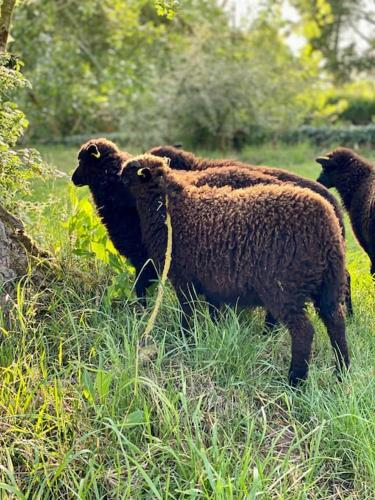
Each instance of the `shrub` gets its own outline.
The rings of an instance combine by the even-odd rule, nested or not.
[[[0,198],[3,205],[14,208],[12,201],[17,193],[28,191],[29,181],[35,174],[41,174],[43,170],[39,153],[33,149],[28,148],[16,150],[16,144],[28,125],[25,115],[11,99],[15,92],[30,85],[28,81],[24,78],[21,72],[22,63],[9,54],[4,53],[0,55]]]
[[[345,121],[357,125],[364,125],[373,123],[375,120],[375,83],[370,81],[360,81],[345,85],[340,89],[332,94],[328,99],[328,103],[335,104],[340,101],[344,102],[345,104],[341,112],[337,116],[337,121]]]
[[[293,143],[303,142],[307,141],[318,146],[337,144],[348,146],[365,145],[375,145],[375,123],[374,125],[360,126],[355,126],[353,125],[337,127],[323,126],[318,127],[308,126],[303,126],[297,129],[290,129],[284,132],[280,137],[281,141],[292,144]]]

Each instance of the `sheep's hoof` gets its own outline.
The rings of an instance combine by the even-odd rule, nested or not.
[[[290,369],[289,372],[288,379],[289,383],[292,387],[296,387],[307,378],[307,370],[297,369]]]

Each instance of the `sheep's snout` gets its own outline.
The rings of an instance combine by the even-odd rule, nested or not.
[[[329,176],[326,172],[323,171],[318,178],[317,181],[318,182],[327,188],[332,188],[333,186],[332,182]]]
[[[72,176],[72,181],[75,186],[80,187],[87,185],[87,180],[85,177],[85,176],[81,170],[79,165],[78,165],[75,170]]]

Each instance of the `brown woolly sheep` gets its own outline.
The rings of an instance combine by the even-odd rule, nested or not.
[[[214,167],[222,169],[228,167],[232,170],[226,179],[219,174],[210,173],[206,180],[207,184],[211,186],[218,186],[228,185],[234,187],[245,187],[259,183],[269,183],[270,177],[277,184],[284,182],[297,186],[310,189],[319,194],[329,202],[333,207],[339,222],[344,239],[345,237],[345,228],[342,210],[339,202],[334,195],[329,192],[326,188],[317,182],[303,177],[283,169],[264,166],[257,166],[230,159],[210,159],[197,157],[192,153],[173,146],[159,146],[151,149],[148,153],[156,156],[169,158],[170,161],[169,166],[175,170],[194,171],[205,171]],[[346,284],[345,303],[348,314],[351,315],[353,311],[351,295],[351,282],[349,273],[346,269]],[[233,172],[233,167],[237,167],[241,169],[241,176],[236,178]],[[274,320],[267,314],[266,321],[270,326],[274,326]],[[198,185],[203,185],[205,177],[203,174]],[[262,174],[268,176],[267,179],[259,177]]]
[[[149,260],[147,251],[142,242],[140,223],[135,201],[122,182],[119,176],[123,163],[132,157],[129,153],[120,151],[116,145],[110,141],[102,138],[91,140],[81,146],[78,156],[78,164],[71,179],[76,186],[88,186],[91,192],[99,215],[108,232],[109,236],[118,252],[127,258],[136,269],[136,277],[135,290],[138,298],[143,304],[147,289],[157,277],[156,270]]]
[[[262,305],[277,319],[288,327],[292,340],[292,358],[288,380],[293,385],[307,376],[314,330],[305,310],[306,302],[313,301],[327,329],[340,369],[350,363],[346,342],[344,314],[341,302],[345,287],[344,256],[344,243],[339,225],[332,206],[320,196],[310,190],[288,185],[258,185],[244,189],[212,188],[206,185],[197,187],[185,182],[168,167],[165,159],[145,155],[128,161],[122,170],[122,179],[136,200],[141,222],[142,236],[150,256],[160,270],[165,258],[167,233],[165,224],[167,195],[173,230],[172,262],[169,275],[181,304],[185,318],[192,314],[192,303],[186,299],[193,289],[203,294],[209,301],[247,306]]]
[[[352,227],[358,241],[369,257],[371,261],[371,273],[375,275],[375,166],[370,163],[356,154],[352,150],[345,148],[338,148],[325,156],[317,158],[316,161],[323,166],[323,171],[317,180],[327,188],[336,188],[350,217]]]
[[[345,238],[345,229],[342,211],[339,203],[335,196],[328,191],[327,189],[317,182],[303,177],[283,169],[265,166],[259,166],[231,159],[212,159],[197,157],[192,153],[173,146],[159,146],[151,149],[146,153],[156,156],[169,158],[170,162],[169,165],[173,170],[202,171],[216,167],[245,167],[248,171],[265,174],[274,177],[280,181],[290,183],[300,187],[308,188],[316,192],[326,199],[333,206],[343,232]]]
[[[215,167],[200,171],[194,171],[176,170],[175,175],[177,179],[181,179],[182,182],[186,182],[198,187],[206,185],[212,187],[221,187],[228,186],[234,189],[244,188],[261,184],[265,184],[282,185],[283,183],[274,177],[255,171],[250,171],[246,167],[238,166],[224,166],[219,168]],[[271,329],[276,326],[278,322],[269,311],[266,311],[265,326]],[[211,301],[208,305],[211,317],[216,318],[220,303]]]

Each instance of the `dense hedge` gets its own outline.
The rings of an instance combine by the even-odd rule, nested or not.
[[[278,141],[290,144],[302,142],[308,142],[320,146],[335,144],[339,144],[347,146],[364,145],[375,146],[375,124],[364,126],[354,126],[330,127],[321,126],[317,127],[309,126],[302,126],[296,129],[290,129],[278,134],[261,129],[256,133],[248,134],[246,139],[239,144],[233,144],[234,147],[239,146],[239,148],[247,144],[257,144],[264,143],[268,141]],[[56,142],[72,146],[78,146],[93,136],[85,134],[79,135],[66,136],[63,140],[59,139]],[[126,133],[119,132],[117,133],[111,133],[95,134],[96,138],[102,135],[115,142],[124,145],[129,145],[129,139]],[[155,144],[145,145],[145,149],[154,145]],[[184,144],[185,147],[190,147],[188,143]]]
[[[326,127],[322,126],[318,127],[308,126],[303,126],[297,129],[290,129],[281,134],[280,138],[282,142],[288,143],[309,142],[317,145],[340,144],[347,146],[362,145],[375,145],[375,124],[363,126],[354,126],[354,125],[338,127]]]

